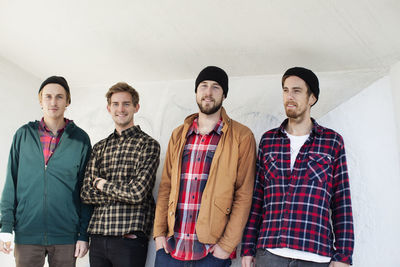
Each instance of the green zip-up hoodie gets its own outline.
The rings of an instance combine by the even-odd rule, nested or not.
[[[88,235],[86,231],[92,210],[91,206],[82,204],[79,196],[86,165],[91,153],[91,147],[88,135],[71,121],[67,125],[58,145],[45,167],[43,152],[38,131],[39,121],[34,121],[27,124],[18,129],[13,139],[8,163],[6,180],[1,201],[1,232],[15,232],[15,243],[20,244],[52,245],[57,244],[73,244],[78,240],[88,241]]]

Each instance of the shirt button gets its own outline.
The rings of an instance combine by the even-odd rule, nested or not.
[[[199,161],[202,159],[199,157],[198,160]]]
[[[192,198],[193,199],[196,197],[193,195]]]
[[[197,177],[195,177],[195,180],[197,180]]]

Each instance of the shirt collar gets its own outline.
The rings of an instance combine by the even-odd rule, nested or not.
[[[41,121],[39,123],[39,128],[43,131],[45,131],[52,134],[52,132],[47,126],[44,121],[44,117],[42,117]],[[60,129],[57,131],[57,135],[64,131],[66,127],[66,126],[72,121],[66,118],[64,118],[65,123],[64,127]]]
[[[120,135],[115,128],[114,133],[114,137],[118,137],[116,138],[123,137],[127,137],[132,136],[139,132],[141,130],[139,125],[135,125],[127,129],[122,131]]]
[[[194,119],[192,124],[189,129],[187,133],[187,136],[189,136],[194,133],[195,134],[200,134],[200,133],[198,129],[198,117]],[[213,132],[219,135],[221,135],[223,126],[223,122],[221,117],[215,126],[212,131]]]
[[[321,135],[323,131],[323,127],[318,124],[314,118],[311,118],[311,120],[313,124],[313,126],[311,130],[310,135]],[[285,119],[282,123],[279,128],[279,132],[284,135],[286,135],[285,132],[285,128],[288,122],[288,119]]]

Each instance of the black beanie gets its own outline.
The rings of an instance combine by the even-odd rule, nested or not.
[[[199,74],[195,82],[195,92],[197,92],[197,88],[199,84],[203,81],[208,80],[214,81],[216,82],[222,87],[225,98],[227,97],[228,89],[228,76],[226,72],[222,69],[218,67],[214,66],[209,66],[205,68],[199,73]]]
[[[294,67],[289,69],[284,73],[284,74],[282,78],[282,86],[283,88],[284,80],[289,76],[296,76],[300,78],[305,81],[305,82],[309,87],[311,91],[314,95],[316,99],[315,103],[313,105],[318,101],[320,89],[319,88],[319,82],[317,77],[311,70],[301,67]]]
[[[65,78],[60,76],[52,76],[48,78],[41,84],[38,94],[47,84],[52,84],[52,83],[61,85],[65,90],[68,93],[66,94],[70,94],[70,90],[67,82]]]

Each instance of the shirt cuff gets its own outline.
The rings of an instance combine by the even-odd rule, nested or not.
[[[11,242],[13,238],[13,235],[11,233],[1,232],[0,235],[0,241],[5,242]]]
[[[243,248],[242,246],[241,253],[242,258],[244,256],[251,256],[255,257],[256,252],[255,249],[251,248]]]
[[[339,253],[335,253],[332,258],[332,261],[334,261],[346,263],[352,265],[352,257],[351,255],[347,255]]]

